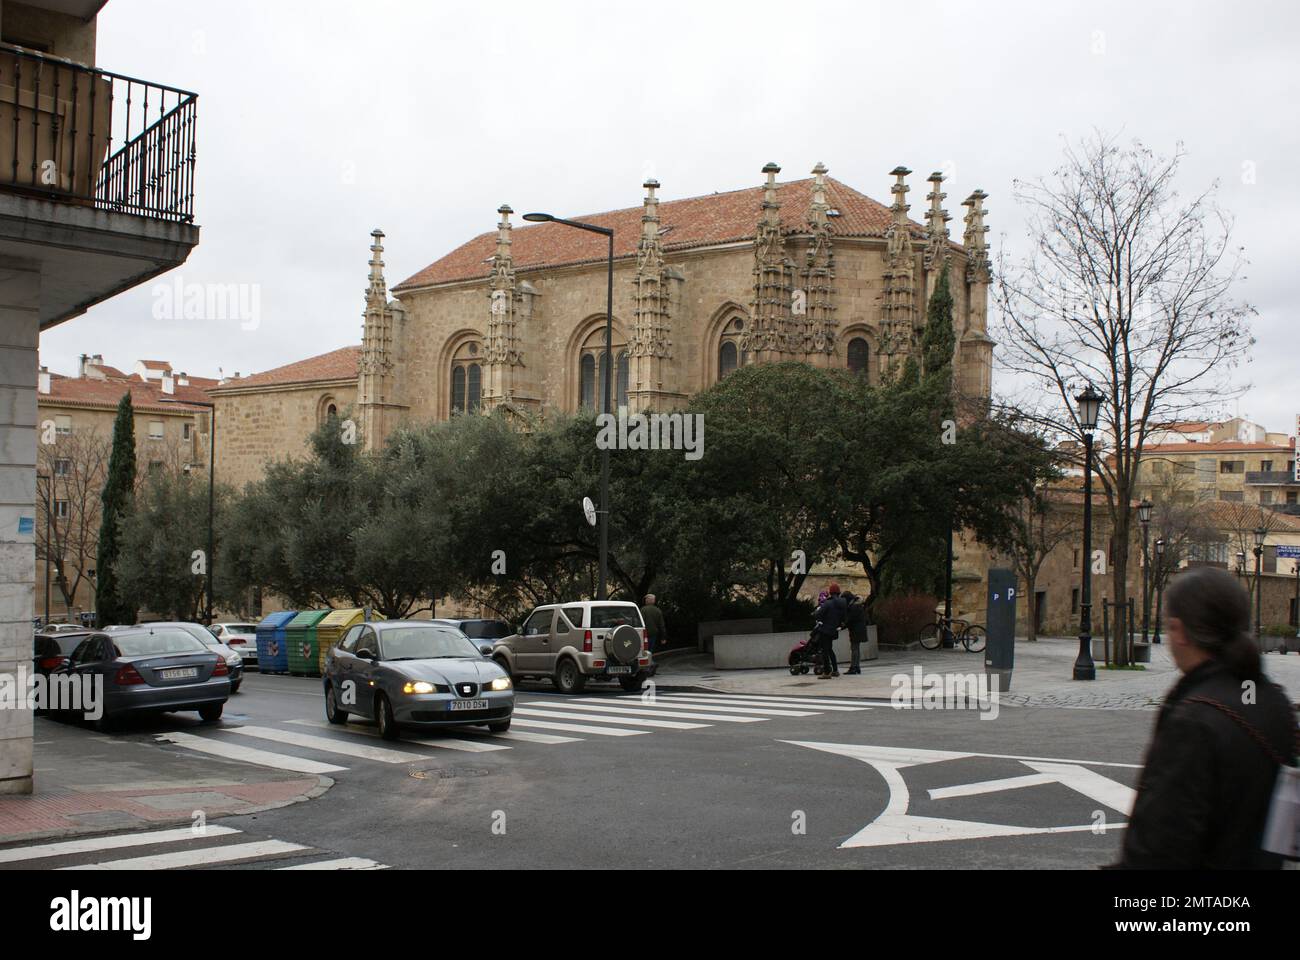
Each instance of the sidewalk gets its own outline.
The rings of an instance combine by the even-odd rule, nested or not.
[[[318,797],[334,784],[330,779],[256,767],[206,756],[198,757],[129,738],[104,736],[71,724],[38,717],[36,724],[36,792],[31,796],[0,796],[0,843],[62,837],[172,824],[192,824],[197,811],[209,821],[219,817],[257,813]]]
[[[712,655],[689,652],[669,654],[659,661],[655,682],[661,687],[695,687],[732,694],[743,694],[888,699],[893,692],[892,677],[911,674],[918,665],[926,675],[937,673],[983,674],[983,654],[968,653],[959,647],[953,650],[882,650],[878,660],[862,664],[862,674],[821,681],[813,675],[792,676],[786,668],[720,672],[712,666]],[[1164,645],[1152,646],[1152,661],[1144,671],[1106,670],[1099,663],[1095,682],[1073,681],[1072,666],[1080,647],[1077,638],[1041,638],[1032,644],[1021,638],[1016,642],[1011,689],[1000,696],[1003,704],[1040,707],[1155,710],[1179,677]],[[1269,678],[1284,687],[1293,702],[1300,702],[1300,655],[1266,654],[1263,662]]]

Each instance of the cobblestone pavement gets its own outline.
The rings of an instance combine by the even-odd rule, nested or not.
[[[1108,670],[1098,663],[1096,681],[1073,681],[1072,669],[1079,647],[1077,638],[1041,638],[1033,644],[1021,638],[1016,643],[1011,689],[1000,696],[1003,704],[1034,707],[1156,711],[1179,676],[1164,645],[1152,645],[1152,662],[1143,670]],[[661,662],[656,682],[664,686],[696,686],[729,693],[776,694],[888,699],[895,690],[894,678],[921,669],[923,674],[983,674],[983,656],[958,650],[883,650],[880,659],[863,664],[863,674],[822,681],[812,676],[791,676],[786,669],[719,671],[712,667],[711,656],[689,653],[666,656]],[[1300,702],[1300,655],[1266,654],[1265,665],[1269,678],[1283,687],[1294,702]]]

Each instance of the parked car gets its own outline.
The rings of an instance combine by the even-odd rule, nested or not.
[[[256,637],[256,625],[248,623],[221,623],[213,625],[208,629],[218,641],[239,653],[245,666],[255,666],[258,661]]]
[[[323,681],[326,716],[331,724],[345,724],[351,715],[374,720],[384,739],[397,740],[403,727],[432,728],[485,724],[493,734],[509,731],[514,707],[513,684],[504,670],[481,652],[477,645],[456,628],[441,623],[413,621],[392,621],[356,624],[327,655]]]
[[[91,635],[94,631],[82,631],[77,633],[63,632],[49,635],[39,634],[34,637],[33,656],[33,674],[48,677],[66,667],[72,654],[82,642]]]
[[[579,694],[590,680],[617,680],[624,690],[637,691],[656,670],[648,646],[648,636],[637,604],[620,601],[581,601],[537,607],[517,632],[494,642],[491,657],[514,678],[548,678],[564,694]]]
[[[110,633],[97,632],[85,637],[55,673],[87,677],[103,676],[103,713],[95,723],[102,732],[112,729],[121,718],[131,715],[197,710],[205,722],[219,721],[232,689],[226,658],[186,631],[170,625],[152,625]]]
[[[494,641],[508,636],[514,632],[513,626],[505,620],[485,619],[454,619],[440,618],[430,621],[452,626],[458,629],[479,646],[481,650],[491,650]]]
[[[187,622],[158,622],[139,626],[160,627],[171,627],[185,631],[209,648],[220,654],[226,663],[229,672],[232,695],[238,693],[243,678],[243,659],[240,653],[218,640],[207,628],[200,624]]]
[[[72,624],[61,622],[52,622],[43,626],[38,632],[41,635],[50,636],[64,634],[74,634],[87,632],[87,627],[77,624]]]

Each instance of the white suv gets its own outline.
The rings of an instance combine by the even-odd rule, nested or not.
[[[614,601],[580,601],[571,603],[546,605],[536,608],[515,634],[494,641],[491,656],[514,678],[550,678],[561,693],[580,694],[589,680],[617,680],[626,691],[637,691],[655,670],[648,646],[648,636],[638,607],[635,603]]]

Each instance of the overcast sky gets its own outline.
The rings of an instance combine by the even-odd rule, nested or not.
[[[636,205],[648,174],[662,181],[665,200],[758,185],[762,165],[774,159],[793,180],[824,160],[833,176],[888,204],[891,168],[901,163],[913,169],[913,215],[921,213],[929,171],[945,169],[954,231],[960,238],[961,201],[976,187],[985,189],[994,248],[1022,246],[1022,223],[1011,197],[1011,180],[1047,174],[1060,157],[1062,136],[1077,138],[1096,128],[1141,138],[1160,153],[1185,143],[1184,193],[1220,181],[1219,204],[1236,216],[1236,238],[1252,261],[1241,295],[1259,309],[1253,362],[1241,371],[1253,388],[1230,410],[1291,434],[1295,429],[1299,270],[1293,228],[1300,197],[1295,106],[1300,100],[1300,7],[1291,2],[1145,3],[706,2],[631,4],[496,0],[490,3],[296,0],[111,0],[98,19],[100,67],[200,93],[197,206],[203,241],[179,273],[185,284],[242,284],[257,292],[261,315],[255,330],[238,318],[155,321],[151,285],[121,296],[43,336],[41,360],[57,372],[75,373],[78,354],[102,352],[107,363],[128,369],[137,358],[164,359],[193,374],[253,373],[359,341],[370,230],[385,229],[389,284],[395,284],[493,224],[499,204],[573,215]]]

